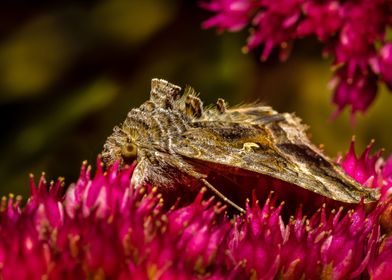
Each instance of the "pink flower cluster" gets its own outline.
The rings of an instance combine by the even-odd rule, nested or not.
[[[352,117],[357,112],[365,112],[376,96],[380,78],[392,90],[392,43],[386,40],[386,29],[392,26],[392,1],[388,0],[265,0],[212,0],[208,2],[204,2],[200,5],[216,14],[202,24],[204,28],[215,27],[219,30],[237,31],[247,26],[252,26],[246,49],[250,50],[260,45],[264,46],[261,56],[261,60],[266,60],[274,48],[280,48],[280,58],[283,60],[287,58],[290,50],[290,46],[294,40],[308,36],[315,35],[325,46],[325,53],[334,56],[334,69],[333,84],[335,88],[333,102],[337,107],[336,115],[346,107],[351,107]]]
[[[260,205],[254,196],[252,203],[247,203],[246,214],[229,218],[225,213],[225,206],[214,202],[214,198],[204,199],[204,188],[191,203],[181,206],[177,204],[168,209],[156,188],[145,187],[135,190],[130,185],[133,166],[119,170],[117,164],[105,172],[98,161],[96,175],[91,179],[90,168],[84,163],[78,181],[64,190],[62,181],[47,183],[43,175],[37,186],[31,176],[31,196],[23,208],[20,198],[9,197],[2,200],[0,211],[0,278],[5,280],[12,279],[248,279],[344,279],[359,278],[386,279],[385,275],[392,275],[392,238],[378,220],[382,218],[385,225],[391,225],[392,219],[389,209],[388,189],[392,184],[392,159],[383,162],[379,154],[369,156],[370,146],[358,159],[352,145],[348,154],[340,163],[358,181],[383,189],[383,199],[370,211],[361,203],[353,209],[341,207],[337,210],[329,210],[325,205],[308,217],[303,214],[303,208],[299,205],[294,216],[286,217],[284,203],[279,203],[276,195],[271,195]]]

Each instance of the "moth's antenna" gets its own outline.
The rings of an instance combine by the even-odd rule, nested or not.
[[[225,196],[218,190],[206,180],[203,178],[201,179],[200,179],[204,184],[220,198],[226,203],[233,207],[242,213],[246,213],[246,211],[235,203],[229,199]]]

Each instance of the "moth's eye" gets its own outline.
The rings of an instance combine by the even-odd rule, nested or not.
[[[137,157],[137,146],[133,143],[129,143],[121,148],[121,155],[125,163],[130,163],[136,159]]]

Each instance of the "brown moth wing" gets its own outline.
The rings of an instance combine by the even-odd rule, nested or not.
[[[305,127],[301,124],[299,119],[292,114],[279,114],[266,105],[257,107],[243,107],[227,110],[224,114],[212,109],[206,111],[200,119],[192,121],[193,127],[184,132],[180,138],[174,140],[175,152],[190,161],[194,160],[203,161],[236,168],[266,175],[288,182],[332,199],[348,203],[358,203],[363,197],[366,203],[379,199],[379,193],[377,189],[366,188],[344,173],[340,167],[326,156],[310,142],[305,133]]]

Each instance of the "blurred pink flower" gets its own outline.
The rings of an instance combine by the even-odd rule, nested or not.
[[[317,36],[320,41],[324,42],[328,40],[332,35],[336,33],[342,24],[343,17],[342,16],[340,2],[335,0],[333,1],[304,1],[302,6],[303,10],[304,18],[300,21],[296,30],[296,35],[299,37],[304,37],[313,34]]]
[[[381,75],[382,78],[387,85],[390,90],[392,90],[392,43],[388,43],[383,46],[380,51],[378,61],[377,60],[378,65],[377,69]]]
[[[253,1],[245,0],[220,0],[209,3],[201,3],[201,7],[218,13],[217,15],[208,20],[203,23],[204,28],[216,27],[220,30],[225,30],[236,31],[241,29],[247,25],[250,19],[255,8]]]
[[[206,199],[203,188],[191,202],[177,203],[171,207],[165,204],[157,189],[147,186],[135,190],[129,185],[134,166],[119,168],[116,164],[104,172],[98,160],[96,175],[91,177],[91,168],[84,163],[78,181],[65,190],[63,180],[48,184],[43,175],[36,186],[31,176],[31,196],[23,207],[19,197],[3,198],[0,209],[0,274],[2,279],[84,279],[88,278],[133,279],[275,279],[280,277],[286,279],[343,279],[367,277],[374,279],[385,279],[385,275],[389,275],[392,262],[392,249],[390,236],[384,234],[386,229],[379,222],[380,216],[386,224],[391,224],[392,218],[390,208],[389,190],[392,185],[392,158],[384,162],[380,153],[370,156],[371,144],[358,159],[353,142],[347,155],[339,161],[348,174],[369,187],[379,188],[384,192],[380,202],[371,209],[362,203],[350,207],[342,205],[337,211],[331,208],[328,201],[320,208],[309,215],[305,205],[298,205],[291,216],[277,194],[270,193],[263,203],[258,202],[254,192],[252,203],[247,202],[245,215],[229,217],[225,212],[226,208],[212,198]]]
[[[333,102],[338,107],[335,116],[347,107],[351,107],[352,119],[358,111],[364,113],[373,101],[377,92],[378,76],[392,89],[392,68],[391,43],[386,41],[385,35],[387,27],[392,25],[392,1],[386,0],[349,0],[345,1],[329,0],[248,0],[241,1],[243,7],[248,7],[241,16],[241,24],[238,24],[238,13],[230,13],[226,7],[237,4],[238,0],[211,0],[201,6],[216,14],[203,24],[204,28],[216,27],[220,30],[236,31],[247,26],[252,26],[249,38],[245,50],[249,50],[263,44],[261,59],[266,61],[274,48],[280,48],[280,59],[284,60],[289,56],[290,46],[294,40],[304,37],[315,35],[325,46],[324,53],[334,56],[335,74],[335,91]]]
[[[331,84],[335,89],[333,96],[332,101],[336,106],[336,111],[332,115],[333,119],[347,106],[351,106],[351,121],[353,125],[355,122],[355,112],[364,112],[368,109],[369,105],[373,102],[377,94],[378,87],[378,83],[377,76],[373,73],[369,73],[366,77],[358,74],[351,78],[348,78],[347,75],[346,66],[336,71]]]

